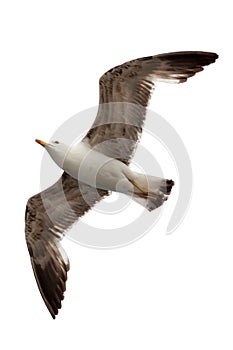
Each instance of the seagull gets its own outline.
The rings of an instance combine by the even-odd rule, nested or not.
[[[45,304],[54,320],[60,309],[66,287],[67,275],[70,266],[68,258],[60,243],[66,232],[81,217],[98,202],[105,197],[116,191],[127,195],[150,211],[159,207],[168,199],[175,181],[138,173],[131,170],[129,166],[141,134],[146,115],[146,109],[156,83],[160,81],[174,83],[183,83],[190,77],[203,70],[204,66],[214,63],[219,56],[215,53],[196,51],[186,51],[168,53],[135,59],[113,68],[106,72],[99,80],[99,107],[95,121],[86,135],[78,144],[70,146],[58,141],[44,142],[36,138],[36,142],[43,146],[57,165],[65,171],[55,184],[30,198],[27,203],[25,217],[25,232],[26,242],[33,270],[38,287]]]

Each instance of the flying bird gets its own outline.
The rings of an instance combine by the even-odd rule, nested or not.
[[[25,217],[25,227],[26,241],[35,278],[42,297],[52,317],[55,318],[61,305],[66,287],[67,273],[69,269],[69,261],[60,243],[66,232],[74,223],[98,202],[113,191],[120,192],[130,196],[137,202],[150,211],[155,209],[162,205],[169,197],[174,181],[163,179],[153,176],[148,176],[132,171],[129,167],[130,161],[134,153],[143,128],[147,107],[154,87],[157,81],[183,83],[190,77],[203,70],[203,67],[212,63],[218,58],[218,54],[206,52],[195,51],[191,52],[175,52],[140,58],[125,63],[109,70],[99,79],[99,108],[93,125],[81,142],[76,145],[70,146],[57,141],[46,142],[36,139],[38,143],[44,147],[58,166],[64,170],[62,176],[54,185],[30,198],[27,203]]]

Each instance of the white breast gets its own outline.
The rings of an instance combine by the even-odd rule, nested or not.
[[[63,169],[73,177],[77,179],[82,182],[92,186],[104,189],[115,190],[117,182],[125,177],[123,172],[124,168],[128,168],[127,166],[119,161],[112,158],[108,157],[103,154],[92,149],[87,145],[82,142],[70,149],[65,159]]]

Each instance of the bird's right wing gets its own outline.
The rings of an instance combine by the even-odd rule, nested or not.
[[[60,245],[60,241],[63,237],[65,231],[76,221],[82,216],[93,206],[104,197],[108,195],[108,191],[96,189],[79,182],[64,172],[61,178],[52,186],[38,194],[32,197],[28,201],[25,216],[25,229],[26,241],[31,260],[32,266],[39,290],[46,305],[52,317],[55,318],[61,306],[61,302],[64,297],[67,277],[67,273],[69,269],[69,262],[64,251]]]
[[[30,234],[27,238],[27,244],[31,260],[31,262],[35,278],[42,297],[53,319],[58,312],[61,307],[61,301],[63,300],[66,287],[67,273],[69,269],[69,262],[67,256],[64,260],[64,254],[62,255],[59,248],[59,242],[51,237],[47,236],[45,231],[43,231],[43,234],[40,238],[30,237]]]

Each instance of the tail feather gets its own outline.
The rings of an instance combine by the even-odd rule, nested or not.
[[[158,208],[166,201],[168,197],[164,195],[159,195],[155,198],[149,197],[145,195],[143,196],[145,197],[140,196],[137,194],[133,194],[133,195],[132,199],[136,202],[144,207],[149,211],[153,211],[153,210]]]
[[[168,198],[174,185],[174,181],[146,175],[141,174],[137,174],[135,178],[130,180],[134,187],[133,199],[138,203],[143,206],[149,211],[151,211],[161,206]]]

